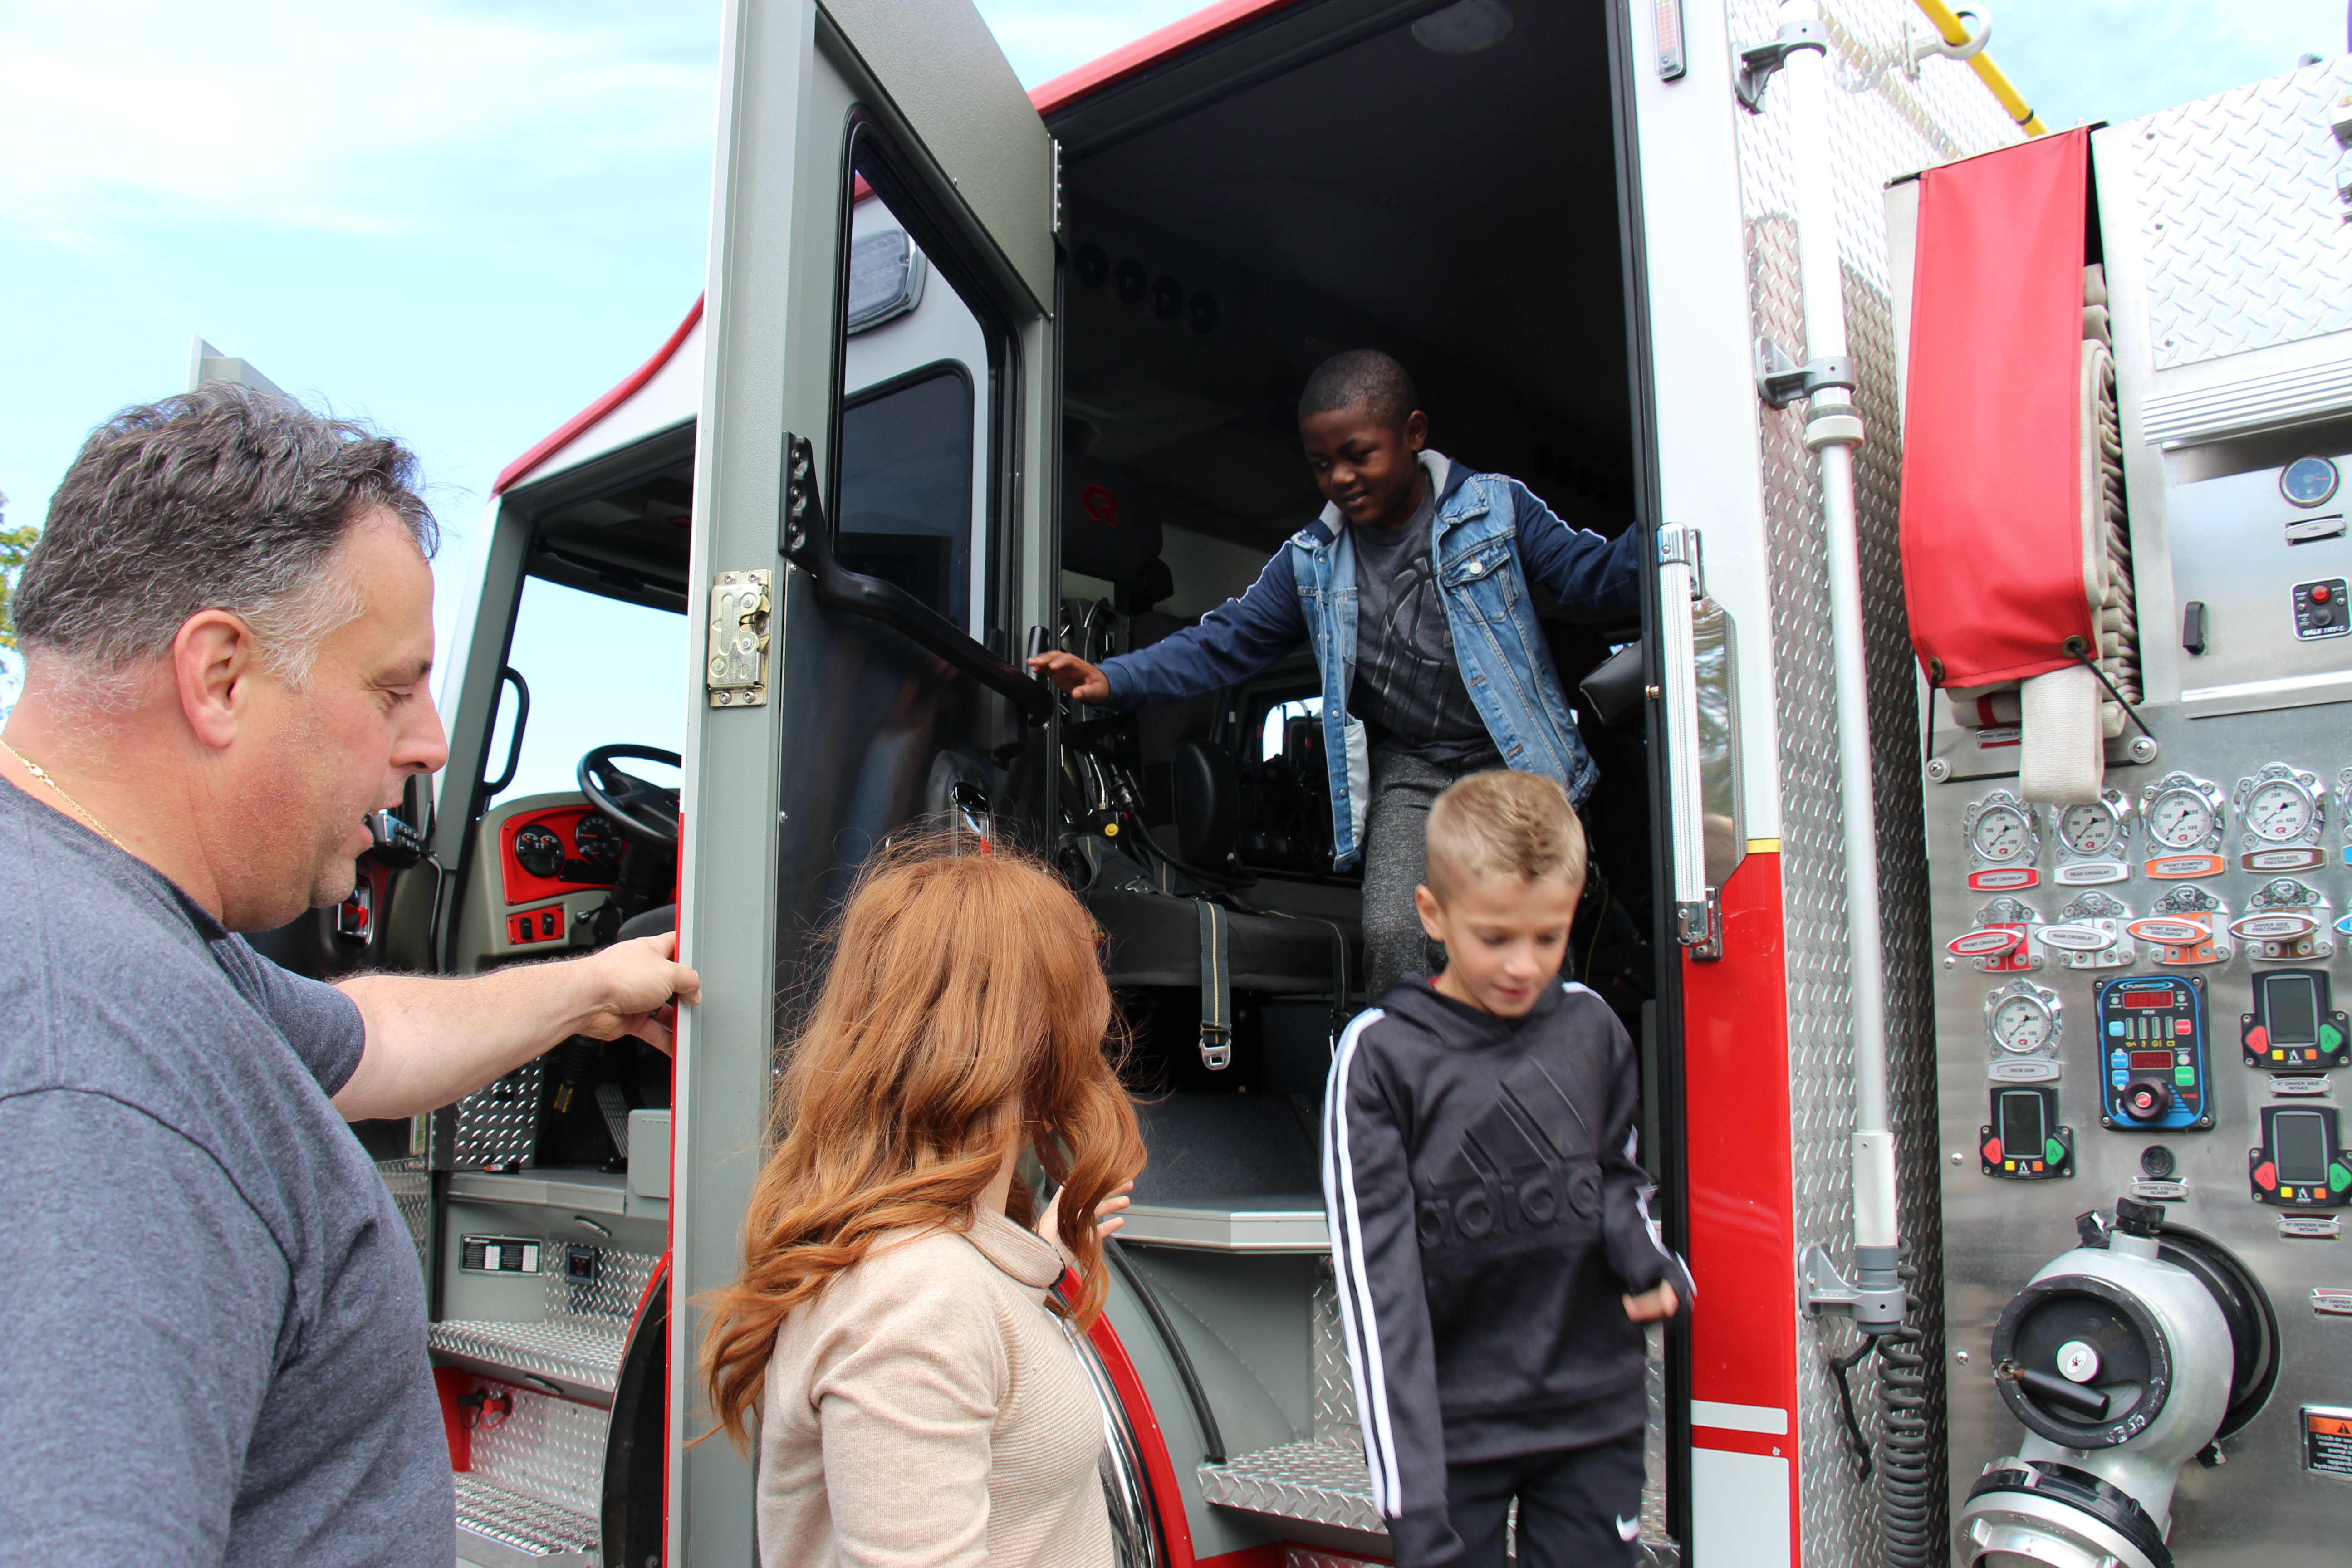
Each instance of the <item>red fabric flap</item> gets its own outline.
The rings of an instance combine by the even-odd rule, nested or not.
[[[2098,646],[2084,584],[2078,433],[2089,145],[2086,129],[2055,134],[1930,171],[1922,175],[1916,233],[1899,533],[1911,636],[1917,656],[1939,686],[1975,686],[2025,678],[2077,662],[2063,646],[2070,637]]]

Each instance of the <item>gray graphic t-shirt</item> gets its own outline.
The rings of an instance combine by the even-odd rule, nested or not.
[[[1438,763],[1456,763],[1492,752],[1495,744],[1470,699],[1458,665],[1435,572],[1430,535],[1437,500],[1433,484],[1410,519],[1394,530],[1349,525],[1357,560],[1357,662],[1349,710],[1368,725],[1372,742]]]
[[[382,1179],[329,1100],[358,1065],[365,1037],[359,1010],[343,994],[272,965],[153,869],[0,780],[0,1253],[8,1269],[0,1321],[0,1568],[106,1563],[156,1568],[449,1568],[456,1549],[453,1481],[427,1361],[425,1297],[415,1248]]]

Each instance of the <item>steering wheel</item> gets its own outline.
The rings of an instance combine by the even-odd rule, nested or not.
[[[660,849],[676,849],[679,837],[679,791],[653,784],[614,766],[615,759],[639,759],[677,767],[682,763],[678,752],[633,744],[608,744],[593,749],[580,760],[575,776],[581,792],[595,810],[613,821],[627,837]]]

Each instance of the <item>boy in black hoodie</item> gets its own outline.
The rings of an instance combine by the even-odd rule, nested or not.
[[[1399,984],[1349,1025],[1336,1051],[1324,1112],[1324,1184],[1344,1332],[1349,1345],[1375,1502],[1388,1521],[1396,1568],[1502,1568],[1509,1503],[1517,1499],[1520,1568],[1591,1568],[1633,1563],[1643,1478],[1645,1322],[1672,1316],[1692,1292],[1686,1268],[1661,1245],[1645,1206],[1651,1184],[1632,1156],[1637,1078],[1632,1042],[1597,994],[1558,977],[1585,874],[1585,839],[1564,790],[1540,774],[1498,771],[1473,774],[1446,789],[1431,811],[1418,911],[1430,938],[1445,944],[1445,972]]]

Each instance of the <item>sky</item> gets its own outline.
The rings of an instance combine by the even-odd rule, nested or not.
[[[700,289],[708,218],[719,9],[716,0],[215,0],[205,5],[119,0],[101,6],[0,0],[0,489],[11,524],[35,521],[84,435],[114,409],[184,389],[193,333],[316,405],[372,421],[414,445],[448,539],[440,562],[445,613],[493,479],[503,466],[640,363],[671,331]],[[2347,47],[2344,0],[1993,0],[1993,53],[2053,126],[2132,116],[2267,76]],[[1024,84],[1040,83],[1192,10],[1191,0],[982,0],[979,6]]]

